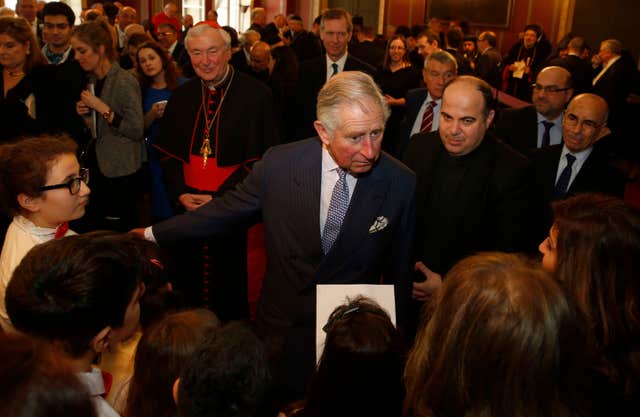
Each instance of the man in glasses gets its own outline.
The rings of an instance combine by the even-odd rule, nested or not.
[[[496,135],[525,155],[531,155],[534,149],[560,144],[562,140],[562,133],[563,111],[573,94],[571,74],[565,68],[554,66],[544,68],[539,74],[533,87],[532,106],[515,109],[508,109],[502,112],[496,124]]]
[[[608,105],[604,99],[594,94],[580,94],[573,99],[565,112],[562,125],[563,143],[550,146],[535,153],[532,159],[533,175],[540,202],[544,205],[541,212],[544,216],[543,223],[538,230],[540,239],[546,235],[551,224],[550,203],[579,193],[596,192],[622,197],[624,189],[625,179],[618,171],[611,166],[606,149],[610,132],[607,127]]]

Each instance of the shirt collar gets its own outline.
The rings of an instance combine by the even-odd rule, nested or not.
[[[537,112],[536,111],[537,117],[537,122],[540,123],[544,121],[546,121],[554,123],[554,127],[562,128],[563,117],[563,113],[562,113],[557,117],[555,119],[549,120],[544,117],[544,116]]]
[[[103,394],[107,391],[105,391],[104,381],[100,369],[96,368],[92,368],[90,372],[85,372],[77,373],[76,376],[87,390],[90,396],[98,396]]]
[[[65,62],[68,58],[73,48],[69,45],[67,49],[62,53],[56,53],[51,51],[48,43],[42,47],[42,52],[45,56],[48,62],[55,65]],[[55,61],[55,57],[61,57],[59,60]]]
[[[55,235],[57,228],[49,228],[37,226],[33,222],[26,218],[20,215],[16,215],[14,220],[18,225],[32,235],[47,238],[53,239]]]
[[[331,68],[332,63],[334,63],[338,64],[338,67],[343,70],[347,59],[348,53],[346,52],[341,58],[336,61],[334,61],[327,55],[326,54],[327,68]]]
[[[570,152],[566,146],[567,145],[563,145],[563,146],[560,158],[562,159],[567,157],[564,156],[569,153],[576,157],[577,163],[578,161],[581,165],[588,157],[592,151],[593,150],[593,146],[591,146],[581,151],[577,152]]]
[[[329,152],[326,145],[323,142],[322,147],[322,172],[324,173],[329,172],[335,170],[339,167]]]

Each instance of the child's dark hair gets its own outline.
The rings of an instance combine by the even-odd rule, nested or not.
[[[187,305],[183,295],[174,289],[171,280],[171,269],[172,265],[167,261],[167,257],[164,251],[155,243],[141,239],[133,239],[133,242],[140,255],[143,265],[143,270],[142,279],[145,285],[145,292],[140,301],[141,309],[140,324],[144,330],[153,323],[161,319],[168,314],[177,312],[183,310]]]
[[[107,232],[95,232],[50,241],[35,247],[25,256],[15,271],[6,291],[6,304],[9,317],[16,328],[26,333],[58,344],[70,357],[79,357],[87,352],[94,337],[106,327],[119,328],[124,324],[125,314],[142,275],[143,263],[132,243],[133,237]]]
[[[241,322],[232,322],[215,332],[209,334],[187,363],[180,377],[178,400],[179,415],[185,417],[204,417],[208,416],[227,417],[243,416],[248,417],[255,416],[263,404],[270,381],[270,374],[267,363],[266,350],[263,344],[246,324]]]

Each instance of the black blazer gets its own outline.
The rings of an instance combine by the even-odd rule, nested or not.
[[[504,142],[510,145],[520,152],[526,155],[530,155],[537,147],[538,124],[537,119],[537,113],[534,106],[528,106],[523,108],[505,109],[499,112],[497,120],[495,124],[495,135]]]
[[[334,245],[328,254],[324,255],[321,246],[319,218],[319,206],[321,190],[321,142],[316,138],[273,147],[255,165],[248,177],[234,189],[196,210],[170,219],[153,226],[153,234],[160,245],[191,239],[219,236],[255,221],[261,216],[265,226],[267,257],[267,267],[257,311],[258,328],[271,338],[276,337],[284,352],[279,365],[291,390],[304,390],[315,365],[315,306],[316,284],[367,284],[386,283],[395,285],[399,323],[404,321],[404,309],[410,297],[410,257],[414,226],[414,200],[415,178],[412,172],[396,160],[384,153],[370,173],[358,180],[341,230]],[[388,226],[378,231],[372,231],[371,226],[384,217]]]
[[[623,197],[626,180],[623,175],[610,165],[606,151],[603,145],[607,138],[602,138],[594,145],[593,150],[570,185],[567,191],[567,198],[580,193],[595,192]],[[532,154],[532,168],[534,184],[534,189],[539,205],[538,209],[542,215],[540,224],[537,228],[538,237],[543,239],[552,223],[551,205],[553,201],[557,172],[563,147],[563,145],[554,145],[547,148],[539,149]]]
[[[497,89],[501,89],[502,77],[502,56],[496,48],[492,47],[483,53],[478,55],[476,70],[478,77],[486,81],[493,87]]]
[[[449,190],[455,194],[454,205],[447,207],[432,207],[431,200],[438,166],[448,155],[438,132],[426,133],[415,134],[407,149],[403,162],[416,172],[416,197],[417,223],[415,247],[415,260],[421,260],[434,271],[444,274],[459,260],[473,252],[490,250],[511,251],[532,250],[534,246],[530,231],[530,217],[531,195],[529,162],[525,157],[487,133],[480,145],[468,155],[458,157],[465,170],[458,190]],[[455,224],[455,231],[446,227],[439,216],[446,216],[448,224]]]
[[[626,61],[624,56],[611,65],[611,66],[595,84],[592,92],[604,98],[607,102],[609,106],[609,116],[607,125],[624,140],[628,140],[628,136],[635,136],[632,121],[634,117],[632,114],[631,108],[627,102],[627,98],[631,92],[639,92],[640,88],[638,87],[639,81],[638,71],[634,68],[632,63]]]
[[[291,119],[295,121],[295,127],[293,131],[291,139],[296,140],[302,139],[316,135],[313,123],[316,119],[316,105],[318,93],[326,81],[327,74],[326,69],[326,54],[300,63],[299,70],[295,117]],[[348,54],[343,71],[361,71],[373,76],[375,73],[375,68],[355,57]]]
[[[174,50],[172,54],[172,58],[178,65],[181,68],[190,61],[188,54],[182,41],[178,41]]]

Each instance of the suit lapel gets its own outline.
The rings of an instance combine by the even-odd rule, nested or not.
[[[421,89],[417,91],[416,90],[414,95],[415,101],[407,106],[407,114],[406,116],[408,131],[406,132],[409,137],[411,136],[411,130],[415,122],[416,118],[423,103],[428,97],[428,91],[425,89]]]
[[[593,178],[592,174],[598,171],[596,164],[597,155],[593,155],[597,150],[594,148],[585,161],[576,175],[573,181],[570,185],[567,191],[567,195],[572,195],[578,192],[584,192],[590,189],[597,181],[597,177]]]
[[[527,108],[526,118],[524,126],[532,126],[532,129],[524,129],[527,133],[527,141],[525,149],[533,149],[537,148],[538,138],[538,126],[537,113],[534,106],[532,106]],[[516,129],[520,129],[520,127],[516,127]]]
[[[319,213],[319,209],[321,189],[321,182],[322,156],[320,143],[317,138],[303,154],[301,158],[293,161],[291,165],[291,178],[293,179],[291,187],[291,198],[296,209],[292,212],[301,213],[305,213],[305,215],[290,219],[292,223],[296,223],[295,229],[308,238],[304,240],[307,247],[306,253],[322,253],[320,236]]]

